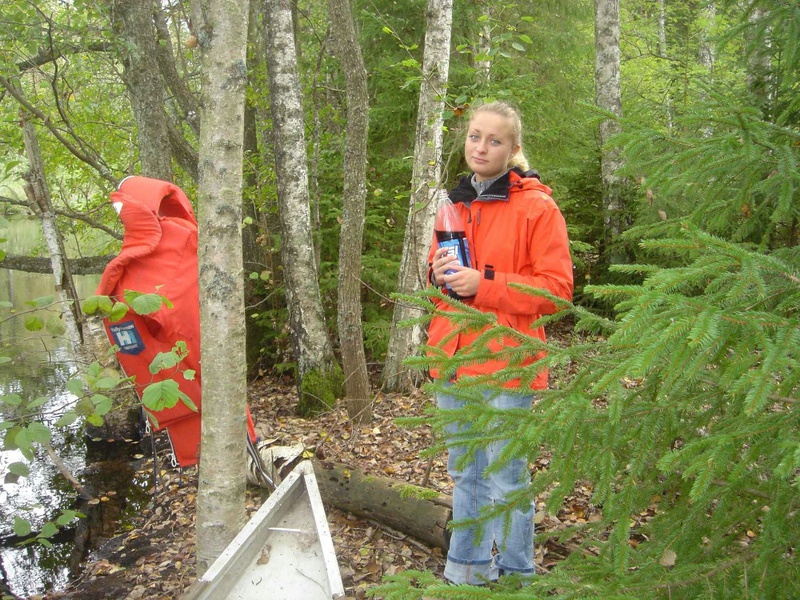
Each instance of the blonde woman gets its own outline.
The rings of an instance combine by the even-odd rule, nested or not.
[[[522,126],[517,111],[507,103],[493,102],[477,107],[471,115],[464,145],[465,160],[471,170],[449,194],[464,223],[473,265],[461,265],[434,241],[429,260],[431,285],[447,286],[473,308],[496,314],[499,323],[544,340],[544,328],[530,329],[530,325],[542,315],[554,313],[557,308],[546,298],[526,294],[507,285],[513,282],[544,289],[561,298],[571,299],[574,282],[565,220],[550,195],[551,191],[530,171],[522,150]],[[533,529],[534,504],[526,508],[512,508],[509,528],[501,516],[481,526],[453,529],[444,576],[453,583],[482,584],[512,572],[528,575],[534,574]],[[454,480],[453,521],[476,519],[483,508],[503,503],[509,493],[531,485],[527,460],[517,458],[498,471],[487,472],[507,442],[495,441],[478,450],[466,465],[464,440],[473,432],[471,423],[461,421],[447,428],[449,456],[448,471]],[[530,408],[536,391],[547,386],[547,372],[542,370],[529,387],[521,388],[519,380],[506,382],[502,392],[482,389],[483,401],[497,409]],[[453,323],[445,316],[435,316],[430,323],[428,345],[451,356],[470,345],[481,332],[463,332],[453,336]],[[494,373],[507,364],[497,359],[462,365],[436,396],[441,410],[460,409],[467,401],[450,391],[451,381]],[[496,350],[516,343],[508,339],[495,342]],[[433,368],[430,374],[436,379],[443,375]],[[440,310],[449,310],[448,304],[438,302]],[[527,362],[532,364],[538,357],[530,357]]]

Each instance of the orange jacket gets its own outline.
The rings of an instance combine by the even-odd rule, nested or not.
[[[477,198],[468,175],[449,194],[465,224],[473,266],[483,274],[476,296],[464,302],[482,311],[495,313],[500,324],[545,340],[543,327],[532,330],[529,326],[542,315],[555,313],[556,309],[551,301],[507,287],[512,282],[544,289],[559,297],[571,300],[573,288],[572,264],[565,221],[560,211],[550,195],[551,190],[537,179],[523,176],[513,169],[495,182]],[[463,332],[447,340],[454,327],[445,316],[434,316],[428,328],[428,346],[441,348],[449,357],[469,346],[481,332]],[[503,359],[464,365],[457,370],[457,377],[481,375],[496,372],[508,365]],[[544,369],[531,384],[533,390],[547,387],[547,373]],[[491,348],[496,350],[507,345],[519,345],[510,339],[493,341]],[[449,305],[435,299],[438,309],[450,311]],[[435,238],[428,258],[430,264],[437,246]],[[505,387],[519,387],[519,379],[506,383]],[[524,364],[532,363],[541,356],[531,356]],[[431,375],[436,379],[440,375],[437,369],[431,369]]]

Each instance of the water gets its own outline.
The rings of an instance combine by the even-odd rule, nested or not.
[[[59,541],[50,548],[37,543],[20,546],[8,542],[14,531],[14,515],[22,515],[32,523],[34,531],[66,510],[86,510],[76,502],[77,494],[43,450],[39,450],[33,463],[29,463],[31,474],[15,483],[6,478],[0,490],[0,537],[3,541],[0,556],[9,586],[15,594],[25,597],[63,588],[78,567],[72,540]],[[12,318],[7,308],[0,314],[0,355],[12,357],[12,362],[0,365],[0,395],[18,394],[27,400],[43,397],[47,400],[34,417],[52,424],[76,398],[64,387],[76,369],[66,336],[55,337],[43,331],[33,333],[25,330],[23,316]],[[113,500],[121,505],[113,510],[124,519],[126,514],[134,512],[146,501],[144,490],[132,495],[130,488],[133,473],[125,457],[99,461],[88,470],[86,440],[78,423],[68,428],[53,428],[52,445],[71,473],[84,484],[102,491],[114,489]],[[17,312],[31,309],[24,304],[29,300],[54,294],[53,276],[0,269],[0,299],[12,302]],[[39,222],[31,220],[14,220],[6,233],[6,252],[17,254],[30,253],[41,241]],[[77,276],[75,282],[81,298],[93,294],[100,276]],[[27,462],[18,450],[0,452],[0,469],[4,475],[12,462]],[[0,421],[9,419],[17,409],[0,403]],[[122,480],[109,481],[109,472],[119,475]],[[72,533],[81,526],[71,523]]]

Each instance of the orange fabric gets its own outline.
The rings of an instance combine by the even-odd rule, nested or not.
[[[172,378],[198,408],[196,413],[180,400],[174,407],[151,413],[151,423],[156,430],[167,428],[179,465],[183,467],[196,464],[199,451],[201,396],[199,298],[198,283],[198,238],[197,223],[189,200],[181,189],[168,182],[138,176],[125,179],[119,189],[111,194],[111,203],[121,204],[119,215],[125,229],[123,244],[119,254],[105,269],[96,292],[122,301],[126,290],[163,295],[173,304],[173,308],[163,307],[155,313],[140,316],[131,310],[118,322],[103,321],[111,343],[120,347],[117,355],[121,366],[128,376],[134,376],[139,397],[149,384]],[[185,341],[188,353],[178,366],[182,370],[195,370],[195,378],[190,380],[172,370],[163,370],[155,374],[149,373],[149,366],[158,353],[171,351],[177,341]],[[254,442],[256,437],[252,418],[248,410],[248,434]]]
[[[550,196],[551,190],[536,179],[521,177],[511,170],[507,199],[475,199],[468,203],[458,201],[456,205],[465,224],[474,268],[482,272],[482,276],[476,296],[464,302],[482,311],[496,314],[500,324],[545,340],[544,328],[531,329],[530,325],[542,315],[555,313],[555,306],[548,300],[509,288],[508,284],[513,282],[547,290],[560,298],[571,299],[573,288],[572,264],[565,221],[558,207]],[[482,332],[461,333],[447,339],[454,325],[444,316],[434,316],[428,328],[428,346],[441,348],[449,357],[470,345]],[[494,373],[508,365],[502,359],[461,366],[455,375],[459,378]],[[531,385],[531,389],[544,389],[547,385],[547,370],[542,370]],[[519,345],[508,338],[492,343],[494,348]],[[453,309],[437,299],[437,307],[445,312]],[[504,387],[519,387],[519,379],[507,383]],[[429,257],[431,263],[436,245],[435,236]],[[437,369],[430,369],[434,378],[441,376]],[[531,357],[523,364],[532,364],[538,357]]]

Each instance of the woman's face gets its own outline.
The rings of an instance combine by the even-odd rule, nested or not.
[[[505,117],[488,111],[480,111],[475,114],[470,122],[465,143],[465,158],[468,165],[475,174],[478,181],[495,178],[506,172],[509,159],[519,150],[519,145],[514,143],[512,126]]]

